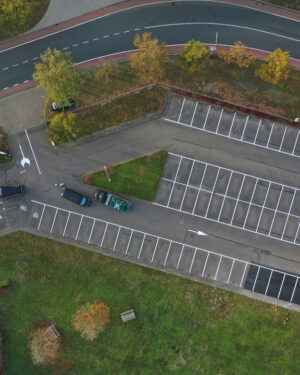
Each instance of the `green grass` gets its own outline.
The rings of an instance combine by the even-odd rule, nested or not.
[[[104,170],[102,171],[89,174],[84,177],[84,182],[91,185],[125,195],[139,198],[150,201],[154,200],[159,182],[162,174],[167,155],[166,151],[159,151],[152,154],[141,157],[124,163],[109,167],[108,169],[111,179],[110,183]]]
[[[300,0],[265,0],[263,1],[272,4],[277,5],[288,8],[293,9],[300,11]]]
[[[15,14],[11,18],[9,22],[3,25],[2,25],[0,21],[0,41],[18,35],[27,31],[34,27],[43,17],[47,10],[50,2],[50,0],[23,0],[25,5],[29,4],[28,10],[23,16],[20,21],[18,9],[15,10]]]
[[[134,94],[129,94],[123,97],[114,100],[104,105],[98,105],[88,109],[78,112],[76,120],[76,132],[77,136],[74,140],[84,136],[89,135],[95,132],[103,130],[116,125],[134,120],[159,111],[161,110],[164,102],[166,91],[159,87],[154,87],[151,89],[146,89]],[[66,143],[66,139],[63,134],[58,136],[59,132],[54,132],[56,136],[54,140],[55,144]]]
[[[12,160],[12,156],[10,153],[9,147],[7,141],[8,140],[4,137],[4,133],[2,129],[0,127],[0,151],[6,153],[6,155],[4,155],[0,153],[0,165],[11,161]]]
[[[117,374],[124,375],[182,374],[237,375],[296,375],[300,370],[300,323],[299,314],[235,294],[156,271],[116,260],[60,243],[19,232],[0,239],[0,279],[10,279],[10,287],[0,294],[0,305],[3,323],[8,336],[8,354],[6,375],[52,375],[56,374],[79,375]],[[56,365],[43,368],[32,365],[28,345],[28,337],[33,328],[46,320],[54,321],[63,338],[64,346],[63,355]],[[81,304],[101,300],[111,308],[111,321],[104,332],[92,343],[86,342],[72,327],[71,316]],[[119,313],[134,308],[137,319],[126,324],[122,323]],[[174,370],[181,363],[182,369]]]

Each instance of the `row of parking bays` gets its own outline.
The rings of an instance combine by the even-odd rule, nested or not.
[[[290,127],[277,124],[268,120],[242,114],[225,110],[223,108],[192,100],[177,96],[172,96],[165,120],[171,123],[210,133],[237,141],[289,155],[295,157],[300,157],[300,143],[299,130]]]
[[[45,204],[41,202],[32,201],[32,209],[29,222],[29,226],[34,230],[52,234],[57,238],[68,238],[90,246],[95,249],[101,248],[135,260],[151,266],[152,265],[196,279],[209,279],[254,291],[285,300],[293,303],[300,304],[300,285],[299,276],[290,274],[277,270],[254,264],[199,248],[193,241],[193,237],[187,238],[188,243],[185,244],[155,235],[137,230],[61,208]]]
[[[284,241],[296,245],[300,245],[300,190],[292,187],[232,170],[180,155],[169,153],[168,157],[156,196],[155,204],[164,207],[219,223]]]

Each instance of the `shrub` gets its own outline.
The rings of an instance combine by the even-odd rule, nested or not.
[[[82,333],[80,335],[90,341],[92,341],[98,336],[99,332],[103,331],[106,325],[110,320],[110,311],[109,307],[102,302],[96,302],[93,304],[87,303],[78,309],[76,313],[73,316],[73,324],[76,330]]]
[[[54,339],[47,333],[45,328],[37,328],[33,333],[30,343],[30,347],[32,356],[32,359],[35,364],[46,364],[51,362],[57,358],[60,345],[61,341],[58,339]]]

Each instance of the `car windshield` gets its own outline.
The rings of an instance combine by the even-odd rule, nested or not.
[[[82,199],[80,205],[83,206],[84,206],[84,205],[86,202],[86,197],[82,197]]]

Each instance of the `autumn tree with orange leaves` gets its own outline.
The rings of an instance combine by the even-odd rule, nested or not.
[[[251,63],[253,63],[255,59],[254,56],[246,51],[246,45],[241,42],[242,41],[238,41],[236,42],[235,42],[233,47],[230,48],[229,52],[224,52],[220,53],[219,57],[227,64],[232,63],[237,65],[238,67],[243,68],[247,68],[249,67]]]
[[[75,329],[82,333],[80,335],[90,341],[92,341],[97,337],[100,332],[104,330],[105,326],[110,320],[110,308],[102,302],[98,301],[93,304],[87,303],[79,308],[73,316],[73,325]]]

